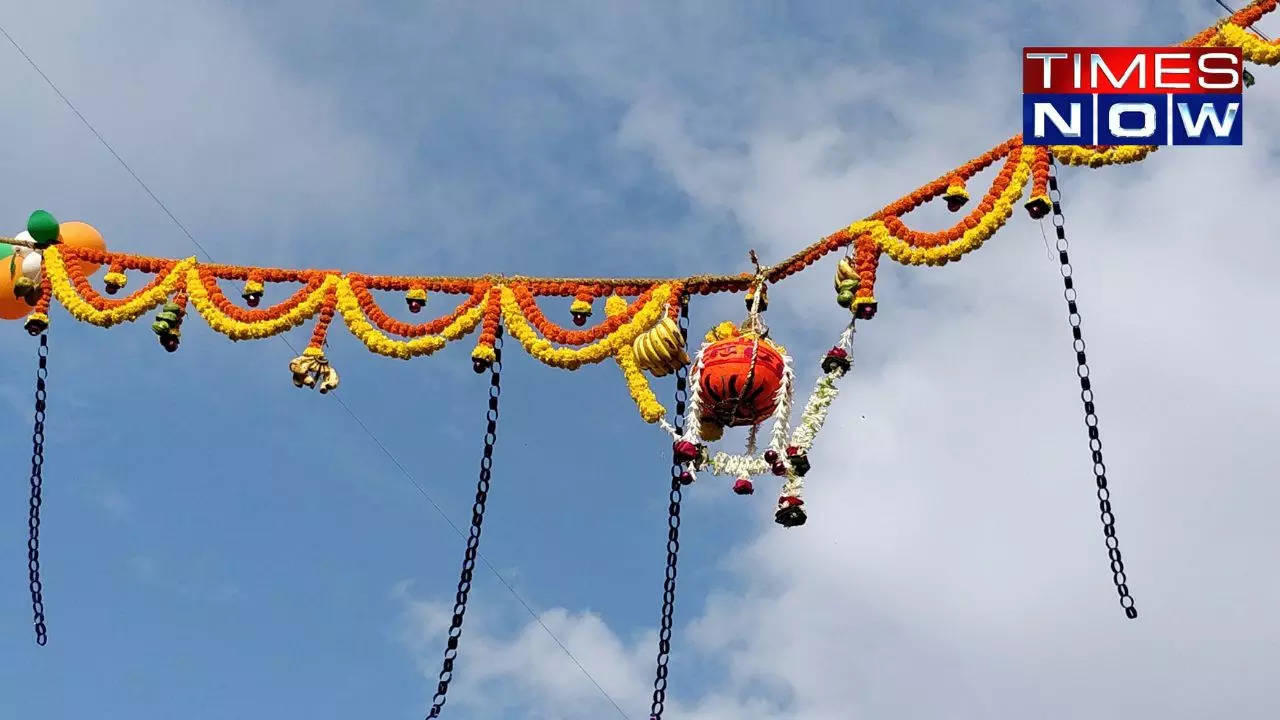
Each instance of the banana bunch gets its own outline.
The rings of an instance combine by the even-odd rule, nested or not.
[[[840,306],[848,308],[852,305],[855,292],[860,285],[860,278],[852,258],[846,255],[840,259],[837,265],[834,282],[837,298],[837,302]]]
[[[633,343],[633,353],[638,366],[656,377],[663,377],[690,363],[678,325],[669,315],[664,315],[661,321],[650,330],[637,336]]]
[[[339,375],[322,354],[305,354],[293,359],[289,366],[296,387],[314,387],[324,394],[336,388],[339,383]]]

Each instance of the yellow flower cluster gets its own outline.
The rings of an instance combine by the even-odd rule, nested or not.
[[[104,283],[110,285],[114,285],[119,288],[124,288],[127,284],[127,277],[124,273],[116,272],[107,272],[103,278]]]
[[[592,310],[592,305],[584,300],[576,299],[571,303],[570,312],[575,313],[590,314]]]
[[[869,233],[888,256],[901,263],[915,265],[941,265],[954,260],[979,247],[999,229],[1013,213],[1014,204],[1020,199],[1030,176],[1031,166],[1036,149],[1028,146],[1021,149],[1019,159],[1008,185],[996,200],[993,209],[980,218],[977,225],[965,231],[959,239],[945,244],[932,247],[916,247],[903,240],[892,235],[880,220],[865,220],[849,225],[849,233],[855,236]]]
[[[131,322],[163,303],[169,295],[177,289],[188,271],[194,272],[196,258],[189,258],[179,261],[163,280],[151,289],[141,293],[118,306],[105,310],[98,310],[81,297],[67,274],[65,262],[55,245],[43,250],[43,266],[50,279],[54,297],[78,320],[106,328],[126,322]]]
[[[513,337],[517,339],[530,355],[547,365],[572,370],[584,365],[597,363],[616,354],[619,348],[631,346],[636,336],[654,326],[660,319],[672,292],[672,284],[666,283],[655,287],[648,302],[638,311],[632,319],[601,340],[578,349],[554,347],[550,341],[540,336],[524,316],[512,291],[505,287],[501,289],[501,303],[506,325]]]
[[[617,349],[614,358],[622,371],[630,394],[637,406],[643,420],[648,423],[655,423],[665,416],[666,410],[657,400],[645,375],[641,370],[635,358],[632,343],[625,343]],[[626,311],[627,303],[623,298],[613,295],[606,300],[605,309],[606,317],[613,317]]]
[[[705,334],[705,341],[709,343],[734,337],[740,334],[737,325],[730,321],[724,321],[714,327]]]
[[[473,331],[479,324],[485,312],[487,301],[483,301],[461,315],[436,335],[426,335],[405,341],[393,340],[372,325],[365,316],[347,277],[337,282],[337,307],[351,333],[355,336],[370,350],[384,356],[403,359],[429,355],[443,348],[448,342],[457,340]]]
[[[1217,34],[1207,43],[1211,46],[1240,47],[1245,60],[1264,65],[1276,65],[1280,60],[1280,46],[1274,43],[1267,42],[1234,24],[1226,23],[1219,29]]]
[[[212,329],[234,340],[262,339],[276,335],[300,325],[318,311],[339,281],[336,275],[326,275],[321,285],[293,308],[279,317],[252,323],[237,320],[220,311],[212,301],[197,269],[193,266],[186,269],[187,291],[191,303]]]
[[[1079,146],[1065,145],[1050,147],[1051,151],[1056,159],[1062,164],[1098,168],[1106,165],[1135,163],[1144,159],[1152,152],[1156,150],[1156,146],[1133,145],[1109,147],[1105,149],[1099,150]]]

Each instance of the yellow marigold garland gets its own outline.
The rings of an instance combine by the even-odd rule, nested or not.
[[[1268,42],[1232,23],[1227,23],[1220,27],[1215,37],[1207,44],[1215,46],[1239,47],[1242,51],[1243,59],[1263,65],[1274,65],[1280,62],[1280,48],[1277,44]]]
[[[537,333],[524,316],[512,291],[505,287],[501,289],[501,300],[504,319],[510,332],[530,355],[547,365],[572,370],[584,365],[597,363],[616,354],[619,348],[631,345],[637,335],[651,328],[658,322],[671,295],[672,287],[671,283],[664,283],[654,288],[649,301],[632,319],[604,338],[594,343],[577,349],[557,347]]]
[[[186,269],[187,290],[191,303],[212,329],[234,340],[261,339],[274,336],[300,325],[317,312],[338,281],[336,275],[326,275],[320,287],[291,309],[279,317],[252,323],[239,321],[225,314],[214,305],[196,267],[192,266]]]
[[[482,301],[461,315],[436,335],[425,335],[405,341],[393,340],[371,324],[365,316],[347,277],[337,281],[337,298],[338,308],[349,331],[361,341],[371,351],[384,356],[403,359],[429,355],[443,348],[448,342],[458,340],[471,332],[479,325],[487,307],[488,300]]]
[[[981,217],[977,225],[966,231],[958,240],[942,245],[930,247],[916,247],[892,235],[880,220],[861,221],[850,226],[849,233],[854,236],[870,233],[886,254],[900,263],[916,265],[938,265],[958,259],[963,255],[979,247],[999,229],[1013,213],[1014,204],[1021,198],[1030,176],[1030,168],[1035,155],[1035,147],[1025,146],[1020,149],[1020,156],[1009,183],[995,202],[992,210]]]
[[[613,356],[623,373],[630,394],[636,404],[642,418],[646,423],[655,423],[662,419],[666,413],[664,406],[658,402],[646,376],[636,361],[631,343],[623,343]],[[627,311],[627,301],[615,294],[607,298],[605,306],[606,317],[612,317]]]
[[[1064,164],[1077,166],[1100,167],[1107,165],[1136,163],[1144,159],[1152,152],[1156,150],[1156,146],[1135,145],[1123,146],[1115,146],[1098,149],[1080,146],[1061,145],[1051,147],[1051,152],[1058,161]]]
[[[188,271],[194,272],[195,258],[180,260],[159,284],[116,307],[105,310],[97,310],[80,296],[68,275],[65,262],[55,245],[43,250],[43,268],[50,278],[53,295],[77,320],[106,328],[126,322],[131,322],[163,303],[170,294],[177,290]]]

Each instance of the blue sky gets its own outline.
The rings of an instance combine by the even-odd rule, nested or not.
[[[1280,660],[1279,583],[1264,571],[1278,537],[1267,510],[1279,499],[1266,461],[1280,418],[1268,323],[1277,303],[1266,263],[1280,260],[1264,213],[1276,178],[1275,79],[1264,69],[1248,99],[1244,148],[1165,150],[1140,167],[1066,173],[1063,183],[1121,535],[1142,620],[1124,623],[1106,573],[1057,277],[1037,225],[1022,216],[971,260],[939,271],[883,270],[880,316],[858,333],[858,366],[814,454],[810,525],[785,533],[771,522],[771,489],[745,501],[709,478],[690,490],[685,511],[670,718],[1079,717],[1104,709],[1162,718],[1271,717],[1279,707],[1266,670]],[[5,9],[0,20],[218,261],[392,272],[676,275],[744,270],[749,247],[770,261],[868,212],[1018,130],[1017,48],[1039,44],[1162,44],[1183,38],[1216,18],[1214,2],[1073,3],[699,3],[696,10],[666,4],[566,3],[534,9],[514,3],[39,3]],[[53,311],[43,545],[50,645],[33,646],[23,564],[34,345],[16,323],[4,330],[3,427],[15,470],[0,503],[10,510],[0,564],[0,718],[411,717],[425,713],[434,683],[463,542],[333,399],[291,387],[284,342],[231,343],[192,320],[177,354],[163,353],[144,324],[105,331],[80,325]],[[638,419],[614,366],[565,373],[535,364],[514,347],[507,357],[495,475],[482,550],[633,719],[647,716],[664,549],[668,444]],[[1,189],[13,233],[36,206],[98,226],[112,248],[175,257],[197,251],[13,50],[2,47]],[[466,527],[481,446],[485,391],[462,346],[409,364],[375,357],[336,327],[329,356],[342,373],[341,395],[459,527]],[[478,572],[447,717],[574,720],[618,715],[498,581]],[[810,385],[814,362],[842,327],[825,263],[773,290],[769,319]],[[698,299],[693,330],[741,315],[739,298]],[[945,213],[923,213],[919,227],[940,227]]]

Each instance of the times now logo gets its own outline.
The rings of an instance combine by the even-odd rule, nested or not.
[[[1060,47],[1040,47],[1023,49],[1023,142],[1029,145],[1242,145],[1241,95],[1243,86],[1242,54],[1240,48]]]

